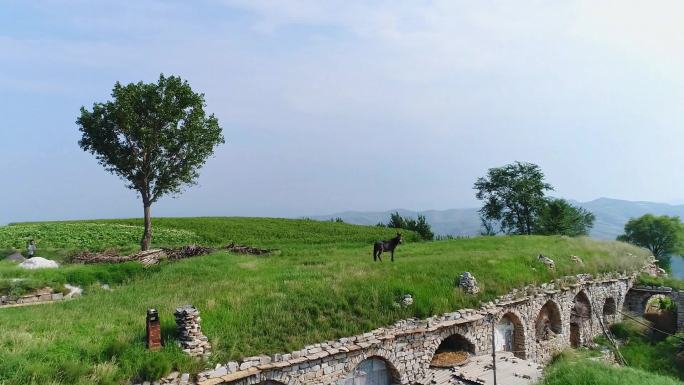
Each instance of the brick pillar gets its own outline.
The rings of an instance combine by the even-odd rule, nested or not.
[[[161,349],[162,343],[160,325],[158,313],[156,309],[148,309],[147,312],[146,322],[147,338],[147,348],[153,351],[157,351]]]

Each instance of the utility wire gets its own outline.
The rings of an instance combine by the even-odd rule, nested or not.
[[[681,339],[683,341],[684,341],[684,337],[679,336],[659,329],[650,324],[643,322],[638,318],[631,315],[623,312],[619,310],[617,310],[618,312],[627,317],[642,325],[650,328],[668,336],[670,336]]]

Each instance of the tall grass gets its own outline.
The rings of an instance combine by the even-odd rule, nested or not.
[[[546,369],[545,377],[539,385],[684,385],[684,382],[676,380],[675,378],[652,373],[644,370],[627,367],[621,367],[611,366],[605,363],[592,360],[584,356],[567,352],[556,359],[554,363]]]

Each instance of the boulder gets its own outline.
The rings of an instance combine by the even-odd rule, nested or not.
[[[19,264],[19,268],[20,267],[27,269],[55,268],[59,267],[58,263],[55,261],[47,259],[40,257],[34,257],[30,258]]]

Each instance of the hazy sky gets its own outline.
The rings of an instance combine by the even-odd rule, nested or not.
[[[74,122],[80,106],[108,100],[114,82],[156,81],[160,72],[181,76],[206,95],[207,109],[218,116],[227,140],[201,172],[200,183],[176,199],[164,198],[153,209],[153,215],[256,215],[297,216],[346,210],[433,209],[476,206],[472,183],[489,168],[520,159],[540,164],[557,191],[555,195],[584,201],[600,197],[677,202],[684,200],[684,179],[680,175],[684,133],[684,3],[680,1],[390,1],[368,2],[306,0],[292,1],[0,1],[0,223],[27,220],[141,216],[142,210],[138,197],[76,145],[80,135]]]

